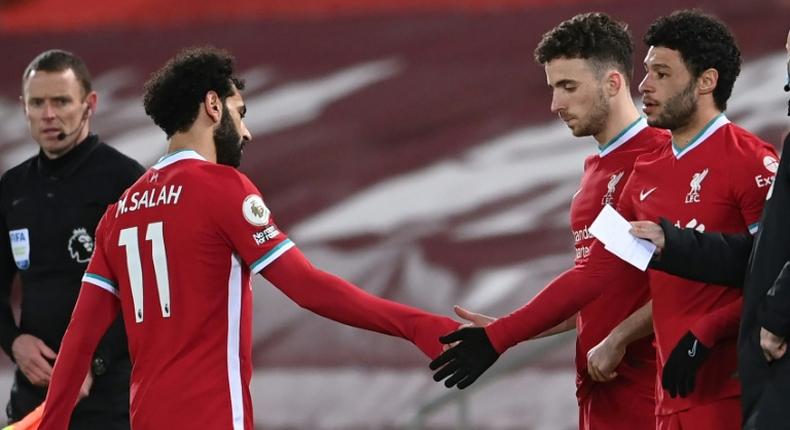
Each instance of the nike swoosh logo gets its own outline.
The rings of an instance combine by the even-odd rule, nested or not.
[[[698,340],[695,340],[692,346],[692,348],[687,351],[688,355],[690,358],[694,358],[696,356]]]
[[[653,188],[645,192],[644,190],[640,191],[640,197],[639,195],[640,201],[644,201],[647,197],[657,189],[657,187],[653,187]]]

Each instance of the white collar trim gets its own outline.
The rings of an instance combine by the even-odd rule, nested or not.
[[[152,168],[159,170],[170,165],[183,160],[195,160],[208,161],[194,150],[188,149],[180,150],[168,154],[159,159],[158,161]]]
[[[722,113],[713,119],[695,136],[691,140],[689,145],[682,149],[677,148],[673,139],[672,146],[673,152],[676,158],[679,159],[686,154],[690,152],[695,148],[699,146],[709,137],[719,129],[731,121]]]
[[[646,128],[648,127],[646,119],[640,116],[637,120],[630,124],[617,135],[608,142],[599,153],[599,157],[603,158],[605,156],[611,153],[623,145],[636,135]]]

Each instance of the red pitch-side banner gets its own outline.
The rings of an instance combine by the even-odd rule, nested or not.
[[[383,14],[392,13],[445,11],[449,10],[463,12],[495,11],[505,9],[523,9],[568,4],[591,3],[591,0],[358,0],[266,0],[234,0],[219,2],[208,0],[118,0],[111,2],[103,0],[0,0],[0,31],[11,32],[56,31],[106,27],[169,26],[200,22],[218,22],[270,18],[317,18],[338,15]],[[597,0],[597,4],[607,1]]]

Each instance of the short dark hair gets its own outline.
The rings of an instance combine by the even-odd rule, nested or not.
[[[55,72],[61,72],[70,69],[73,71],[85,94],[87,94],[92,91],[91,77],[86,65],[81,59],[74,54],[68,51],[57,49],[54,49],[43,52],[35,57],[25,70],[22,77],[23,93],[24,95],[24,86],[30,76],[34,71]]]
[[[234,87],[239,90],[244,89],[244,81],[234,75],[234,57],[226,51],[211,47],[198,47],[184,50],[168,61],[164,67],[153,73],[145,85],[144,104],[145,111],[166,134],[168,139],[178,132],[187,131],[197,118],[199,107],[208,91],[215,91],[223,102],[234,93]]]
[[[561,23],[548,32],[544,34],[534,53],[535,59],[539,64],[545,64],[557,58],[580,59],[590,60],[596,73],[600,73],[608,66],[613,66],[623,74],[629,83],[632,78],[634,66],[633,53],[633,40],[626,24],[616,21],[607,14],[598,12],[579,14]]]
[[[645,45],[665,47],[679,52],[684,63],[694,78],[698,78],[706,70],[712,68],[718,70],[718,82],[712,94],[718,110],[725,110],[736,79],[740,72],[741,54],[734,37],[726,25],[713,16],[707,15],[697,10],[682,10],[660,18],[652,23],[644,37]]]

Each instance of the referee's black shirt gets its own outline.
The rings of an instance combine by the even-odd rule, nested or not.
[[[145,170],[137,162],[100,141],[98,136],[91,134],[85,140],[57,159],[49,159],[42,152],[6,172],[0,179],[0,293],[0,346],[12,360],[11,345],[19,334],[29,334],[39,338],[57,353],[78,296],[82,278],[94,245],[94,231],[107,206],[115,201]],[[71,428],[128,429],[130,363],[125,335],[120,317],[101,341],[95,355],[105,361],[106,373],[95,377],[89,397],[81,401],[75,409]],[[47,389],[33,386],[17,368],[7,412],[13,420],[21,418],[43,401]],[[9,301],[12,278],[18,271],[22,286],[21,319],[19,326],[14,321]]]

